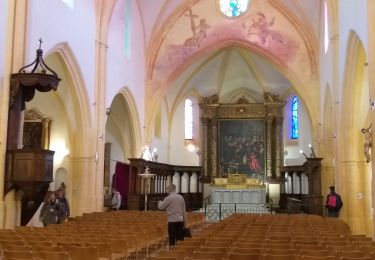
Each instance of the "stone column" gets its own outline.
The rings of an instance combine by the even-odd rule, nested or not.
[[[368,19],[367,23],[368,27],[368,60],[369,66],[368,70],[369,80],[369,95],[373,100],[375,96],[375,90],[373,86],[375,86],[375,1],[367,1]],[[372,225],[372,229],[375,230],[375,159],[375,149],[373,144],[372,151],[372,157],[371,165],[372,169],[371,186],[372,196],[371,204],[372,212],[371,210]],[[371,117],[371,121],[374,129],[375,123],[375,114],[370,112]],[[373,232],[372,236],[375,240],[375,232]]]
[[[96,154],[97,158],[95,173],[95,189],[94,194],[96,201],[96,211],[103,211],[104,185],[103,179],[104,175],[104,148],[106,117],[106,96],[107,56],[107,51],[108,47],[107,42],[109,25],[111,18],[111,14],[116,1],[114,0],[95,0],[96,16],[96,30],[95,53],[95,89],[94,96],[95,100],[94,105],[94,121],[96,141]]]
[[[0,75],[2,82],[0,82],[0,94],[1,98],[0,107],[0,186],[0,228],[6,227],[9,228],[13,228],[16,221],[16,209],[14,195],[4,201],[4,193],[5,163],[7,139],[8,116],[9,106],[10,74],[18,71],[25,63],[25,47],[27,31],[27,19],[28,1],[22,0],[6,0],[7,11],[6,46],[6,51],[2,55],[1,61],[4,65],[4,75]]]
[[[272,178],[272,129],[273,117],[270,117],[270,116],[266,118],[266,145],[267,149],[266,150],[266,174],[267,178]]]
[[[95,179],[90,177],[90,172],[93,172],[96,166],[96,158],[93,156],[78,156],[74,157],[69,157],[69,158],[74,176],[71,177],[72,182],[66,185],[72,185],[74,195],[70,197],[75,199],[70,201],[73,213],[74,211],[76,215],[80,215],[83,213],[87,213],[95,211],[96,208],[95,201],[93,201],[92,196],[95,190]]]

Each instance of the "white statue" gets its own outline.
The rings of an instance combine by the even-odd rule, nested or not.
[[[364,135],[364,152],[366,159],[366,160],[368,164],[371,160],[371,157],[370,150],[372,147],[372,133],[371,129],[372,125],[371,123],[370,126],[367,128],[362,128],[361,131]]]

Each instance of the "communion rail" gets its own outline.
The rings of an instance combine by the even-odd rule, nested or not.
[[[143,210],[147,204],[147,209],[153,210],[157,208],[157,201],[162,199],[167,196],[166,187],[172,182],[176,184],[177,192],[184,197],[187,209],[191,211],[196,210],[202,207],[202,189],[203,191],[202,184],[200,180],[201,174],[201,166],[184,166],[174,165],[145,160],[138,158],[129,158],[130,164],[129,192],[127,206],[128,210]],[[147,183],[138,175],[144,173],[148,167],[148,173],[155,175]],[[146,205],[145,198],[146,193],[147,195],[147,203]]]

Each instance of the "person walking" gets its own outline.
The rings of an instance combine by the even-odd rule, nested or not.
[[[165,189],[169,195],[162,201],[158,201],[158,208],[161,210],[166,210],[167,214],[168,225],[169,245],[174,246],[178,240],[182,241],[184,238],[183,229],[185,225],[186,221],[186,210],[184,198],[180,195],[176,193],[176,185],[171,184]]]
[[[113,188],[112,206],[112,210],[116,210],[115,211],[120,209],[122,202],[122,197],[119,191],[116,190],[116,188]]]
[[[44,228],[50,224],[56,224],[58,220],[58,207],[56,197],[56,193],[52,191],[53,192],[50,191],[48,195],[46,197],[47,199],[45,200],[40,212],[39,219],[43,224]]]
[[[68,200],[65,196],[65,194],[64,190],[60,189],[58,190],[57,191],[57,200],[58,212],[57,210],[58,222],[59,224],[65,222],[65,221],[70,215],[70,208]]]
[[[343,205],[343,203],[340,195],[335,192],[335,187],[330,185],[329,190],[330,188],[330,192],[327,196],[326,202],[326,206],[328,213],[328,217],[339,217],[339,213]]]

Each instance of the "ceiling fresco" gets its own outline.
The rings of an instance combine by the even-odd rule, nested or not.
[[[207,53],[213,52],[222,47],[227,47],[228,43],[234,45],[238,44],[266,57],[273,57],[277,62],[286,66],[291,66],[302,62],[309,66],[308,61],[304,56],[308,53],[298,31],[291,25],[289,20],[282,14],[276,10],[265,1],[251,4],[249,11],[242,16],[236,19],[230,19],[224,16],[218,8],[216,1],[204,0],[186,8],[176,20],[170,26],[168,31],[162,40],[158,50],[152,67],[154,80],[160,80],[169,85],[189,65],[201,56]]]

